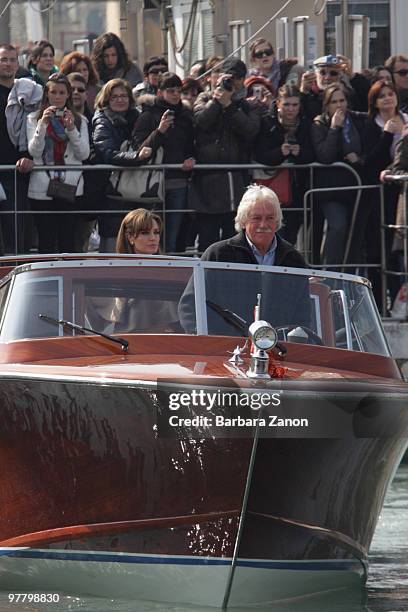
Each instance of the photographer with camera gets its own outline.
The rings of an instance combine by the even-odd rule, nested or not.
[[[258,107],[246,100],[247,93],[244,83],[247,70],[245,63],[235,57],[224,61],[221,74],[214,90],[200,94],[194,106],[194,113],[196,125],[196,144],[197,162],[204,164],[233,164],[248,163],[251,157],[252,147],[260,126],[260,113]],[[211,244],[223,238],[228,238],[234,235],[234,221],[235,211],[249,181],[248,173],[244,171],[229,171],[227,166],[225,171],[201,171],[194,174],[191,186],[189,206],[197,211],[199,231],[199,251],[203,251]]]
[[[74,109],[72,98],[72,87],[67,77],[59,72],[51,75],[45,86],[40,110],[30,114],[27,120],[27,130],[28,150],[36,165],[80,165],[89,157],[90,149],[87,120]],[[84,180],[80,168],[78,170],[60,171],[39,171],[31,173],[28,192],[32,210],[38,211],[51,210],[59,211],[72,210],[71,214],[38,214],[35,219],[38,228],[40,253],[73,252],[74,236],[77,226],[77,217],[74,213],[75,208],[79,208],[78,197],[83,195]]]

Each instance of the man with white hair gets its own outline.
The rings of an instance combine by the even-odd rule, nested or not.
[[[310,326],[310,302],[308,278],[304,276],[258,273],[250,274],[245,270],[237,270],[230,274],[225,274],[224,270],[210,269],[206,271],[206,288],[208,328],[210,334],[237,335],[236,329],[214,310],[211,304],[236,313],[248,324],[253,321],[253,310],[258,294],[262,293],[261,316],[277,327]],[[251,185],[246,191],[238,207],[235,224],[238,234],[231,238],[214,243],[202,255],[201,260],[261,265],[266,266],[279,266],[303,268],[307,267],[302,255],[289,243],[276,234],[281,226],[282,216],[279,200],[275,192],[265,186]],[[189,283],[179,303],[180,322],[186,333],[195,333],[196,324],[195,315],[193,277]]]
[[[282,212],[278,197],[275,192],[265,186],[251,185],[244,194],[238,207],[235,222],[235,228],[239,233],[233,237],[213,244],[203,253],[201,259],[208,261],[221,261],[237,263],[252,263],[262,265],[272,265],[307,268],[304,258],[291,244],[283,239],[276,233],[282,225]]]

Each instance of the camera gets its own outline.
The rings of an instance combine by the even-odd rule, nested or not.
[[[55,117],[58,117],[62,118],[63,117],[65,112],[65,108],[63,109],[57,109],[55,112]]]
[[[233,78],[229,76],[223,76],[220,83],[220,87],[226,91],[230,91],[229,92],[233,91]]]
[[[174,120],[175,116],[175,111],[173,110],[168,110],[167,113],[167,117]]]
[[[262,100],[263,96],[263,89],[262,85],[254,85],[253,88],[253,96],[258,100]]]

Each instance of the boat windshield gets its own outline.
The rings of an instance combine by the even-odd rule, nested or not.
[[[108,261],[95,260],[80,264],[65,261],[27,266],[0,287],[1,342],[76,334],[73,330],[54,325],[37,315],[41,314],[58,319],[63,319],[107,334],[146,333],[170,333],[246,336],[248,326],[253,320],[257,295],[261,294],[261,317],[277,328],[280,341],[306,343],[389,356],[389,351],[370,289],[361,281],[355,280],[349,275],[321,274],[255,266],[238,266],[209,262],[165,261]]]

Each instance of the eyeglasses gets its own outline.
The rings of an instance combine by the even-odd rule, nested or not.
[[[0,63],[4,64],[8,63],[12,63],[13,64],[18,62],[18,59],[16,58],[1,57],[0,59]]]
[[[81,87],[72,87],[72,91],[75,92],[81,93],[85,93],[86,89]]]
[[[322,76],[328,76],[335,77],[340,75],[340,72],[337,70],[327,70],[323,68],[319,70],[319,74]]]
[[[392,72],[394,73],[392,74],[397,74],[401,76],[406,77],[408,74],[408,69],[401,69],[397,71]]]
[[[162,68],[153,68],[148,71],[148,74],[156,75],[160,74],[162,74],[168,69]]]
[[[258,59],[260,59],[264,57],[268,57],[273,55],[273,53],[274,53],[272,49],[264,49],[266,50],[262,50],[255,52],[254,52],[253,56]]]
[[[110,100],[112,101],[116,101],[121,100],[128,99],[128,95],[127,93],[125,94],[115,94],[110,96]]]

